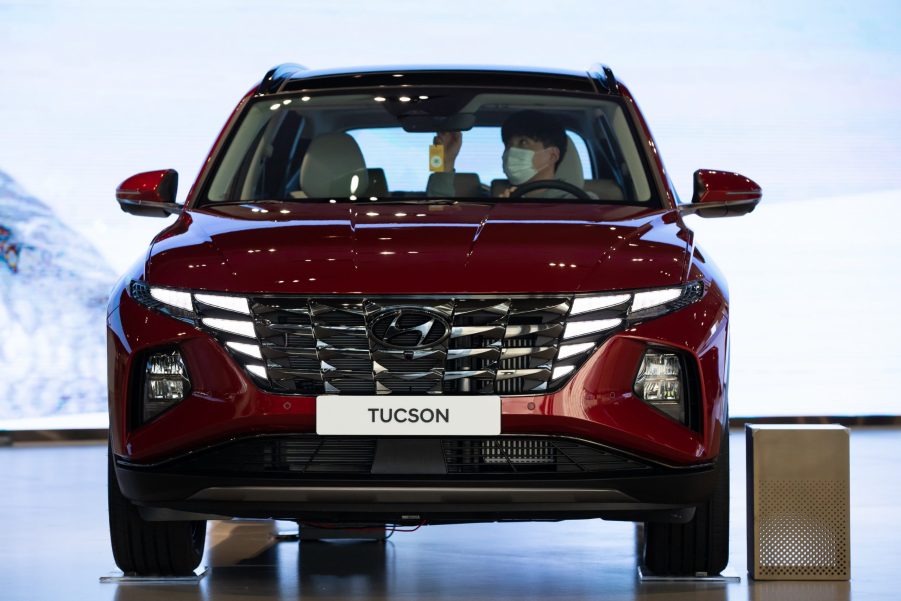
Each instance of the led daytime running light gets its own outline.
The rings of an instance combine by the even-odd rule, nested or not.
[[[244,354],[258,359],[262,359],[262,355],[259,346],[255,345],[236,342],[232,341],[227,341],[226,345],[234,350]]]
[[[622,319],[611,319],[579,321],[568,322],[565,327],[563,338],[568,339],[597,332],[608,330],[617,327],[622,323]]]
[[[226,310],[250,315],[250,311],[247,299],[242,297],[194,293],[194,299],[206,305]]]
[[[557,360],[561,360],[569,357],[583,353],[591,349],[596,345],[592,342],[584,343],[562,345],[559,349],[557,357]]]
[[[256,335],[254,324],[250,321],[215,318],[203,318],[202,323],[211,328],[255,339]]]
[[[578,297],[574,299],[570,314],[575,315],[611,307],[624,303],[630,299],[632,295],[626,294],[620,294],[616,295],[595,296],[585,297]]]
[[[552,380],[555,380],[567,375],[572,372],[575,368],[575,366],[570,365],[566,366],[559,366],[554,368],[552,374]]]
[[[151,296],[160,303],[190,312],[194,310],[190,293],[155,287],[150,287],[149,290]]]
[[[679,298],[683,293],[683,287],[643,292],[639,292],[635,294],[629,313],[633,313],[666,304]]]
[[[265,379],[268,379],[268,375],[265,367],[257,365],[245,365],[246,369],[250,372],[258,377]]]

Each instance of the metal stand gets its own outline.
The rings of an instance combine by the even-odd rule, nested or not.
[[[809,425],[750,425],[746,425],[748,574],[753,580],[847,580],[851,578],[850,501],[850,431],[842,426],[831,424]]]
[[[655,575],[645,571],[644,566],[638,566],[638,575],[639,579],[642,583],[665,582],[671,583],[675,582],[696,583],[737,583],[741,581],[741,577],[732,570],[728,568],[721,573],[716,575],[707,575],[704,573],[699,573],[694,576],[665,576]]]
[[[142,576],[126,574],[120,571],[111,572],[110,574],[99,578],[100,583],[106,583],[129,584],[133,583],[146,584],[192,584],[199,583],[207,574],[209,570],[208,566],[203,566],[196,569],[193,575],[187,576]]]

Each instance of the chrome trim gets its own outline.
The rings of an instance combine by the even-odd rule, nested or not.
[[[503,349],[499,350],[497,348],[485,347],[478,348],[471,348],[449,349],[447,352],[447,359],[454,360],[465,357],[478,356],[488,354],[492,354],[492,357],[496,359],[495,354],[499,354],[503,352]]]

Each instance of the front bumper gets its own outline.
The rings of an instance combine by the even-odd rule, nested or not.
[[[348,439],[342,444],[323,447],[320,436],[294,435],[242,439],[155,464],[136,464],[119,457],[114,464],[122,494],[140,506],[146,520],[168,520],[233,517],[343,522],[401,523],[592,518],[638,521],[685,522],[693,516],[694,507],[712,495],[717,470],[724,469],[717,462],[683,468],[661,465],[582,441],[552,437],[515,437],[517,449],[531,441],[562,449],[556,461],[517,460],[496,463],[447,450],[489,444],[502,438],[477,440],[421,438]],[[301,451],[306,443],[317,444],[318,463]],[[371,443],[372,452],[366,457],[361,449]],[[233,457],[246,457],[242,464]]]
[[[561,390],[552,393],[502,396],[501,431],[505,434],[539,434],[574,437],[610,446],[667,465],[690,467],[712,462],[717,455],[726,417],[725,387],[727,328],[726,302],[714,282],[702,300],[686,308],[628,329],[608,339]],[[258,434],[311,433],[316,429],[315,397],[277,394],[260,389],[219,343],[202,331],[140,305],[121,288],[108,318],[110,382],[110,410],[113,452],[133,464],[149,464],[232,439]],[[649,344],[677,349],[696,362],[698,378],[697,412],[700,417],[695,428],[680,424],[638,399],[631,391],[637,367]],[[177,347],[184,357],[192,381],[191,396],[143,426],[134,420],[135,375],[140,368],[142,355],[164,347]]]

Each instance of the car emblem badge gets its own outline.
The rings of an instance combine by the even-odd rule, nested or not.
[[[417,308],[401,308],[397,309],[388,309],[377,313],[371,321],[370,334],[373,339],[384,346],[406,350],[404,355],[406,359],[414,358],[410,351],[433,347],[445,341],[450,336],[450,325],[445,317],[439,313],[425,309]]]

